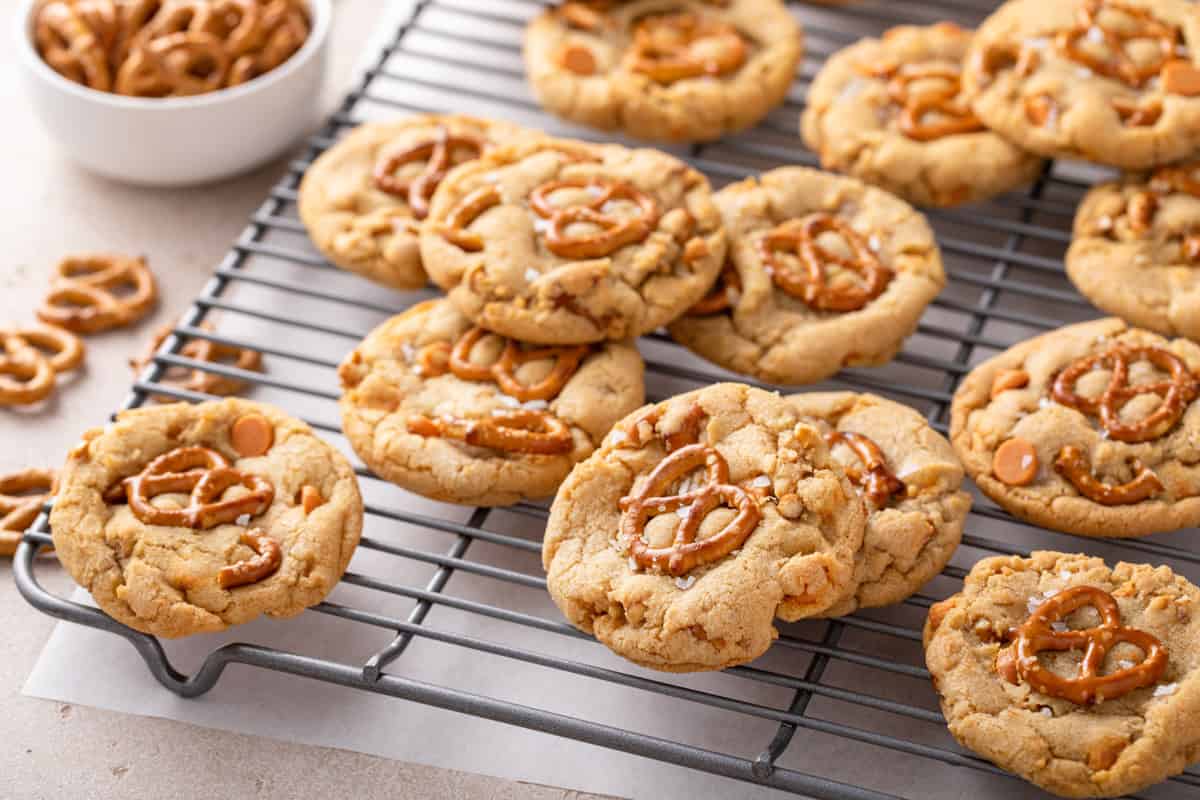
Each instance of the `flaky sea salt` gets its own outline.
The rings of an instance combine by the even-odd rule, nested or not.
[[[1059,577],[1064,580],[1069,580],[1071,576],[1071,572],[1064,570],[1059,573]]]
[[[681,590],[685,591],[691,588],[695,583],[697,579],[693,576],[687,576],[686,578],[682,577],[675,577],[675,585]]]
[[[633,557],[629,557],[628,562],[627,562],[630,570],[635,572],[639,571],[639,566],[637,562]]]
[[[515,398],[507,395],[502,394],[498,397],[501,404],[511,408],[515,408],[521,406],[521,402]]]
[[[416,353],[415,348],[408,342],[401,343],[401,351],[406,362],[410,363],[414,360]]]
[[[868,245],[871,250],[878,253],[881,248],[881,242],[877,235],[871,235],[868,241]]]
[[[1065,632],[1070,629],[1067,624],[1062,621],[1056,621],[1051,624],[1052,631],[1060,632]]]
[[[684,505],[677,508],[675,513],[681,518],[686,519],[690,513],[691,506]]]
[[[541,274],[536,270],[532,268],[526,268],[524,275],[525,280],[530,283],[534,282],[540,278]]]
[[[1027,607],[1028,613],[1032,614],[1039,607],[1043,604],[1044,601],[1041,597],[1035,596],[1029,598],[1027,602]]]
[[[1134,662],[1127,660],[1120,660],[1117,665],[1119,669],[1124,670],[1133,668],[1136,664]]]
[[[758,488],[766,488],[772,485],[771,479],[765,475],[758,475],[751,483],[752,486]]]
[[[1177,688],[1177,683],[1172,683],[1168,684],[1164,684],[1156,687],[1153,693],[1153,696],[1158,697],[1168,696],[1174,694]]]
[[[1051,708],[1047,707],[1042,707],[1039,712],[1044,716],[1049,717],[1053,717],[1053,712]]]
[[[522,407],[527,410],[536,411],[543,411],[549,409],[549,404],[546,400],[542,400],[531,400],[522,404]]]
[[[1060,590],[1053,588],[1043,592],[1043,596],[1048,599],[1053,597],[1057,595]]]
[[[245,527],[249,525],[251,518],[249,514],[243,514],[238,516],[235,521],[237,525]]]
[[[666,513],[668,508],[664,505],[660,505],[657,509],[658,513]]]

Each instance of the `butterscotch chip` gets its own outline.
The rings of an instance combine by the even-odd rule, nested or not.
[[[581,75],[590,75],[595,72],[597,66],[595,57],[590,50],[585,47],[576,45],[567,47],[562,54],[562,60],[563,66],[572,72]]]
[[[1164,68],[1162,74],[1163,89],[1169,93],[1192,97],[1200,95],[1200,69],[1186,61],[1178,60],[1169,63]]]
[[[305,485],[301,491],[301,505],[306,515],[325,503],[325,501],[320,492],[316,487],[309,485]]]
[[[1032,482],[1036,476],[1039,468],[1036,450],[1030,442],[1017,438],[1006,440],[997,450],[993,460],[992,470],[998,479],[1011,486],[1025,486]]]
[[[998,374],[993,383],[991,391],[991,397],[995,398],[1004,392],[1014,389],[1022,388],[1028,385],[1029,381],[1029,374],[1022,370],[1007,370]]]
[[[271,449],[274,441],[274,431],[270,422],[262,414],[252,413],[237,419],[230,428],[231,441],[235,450],[243,457],[255,457],[263,455]]]

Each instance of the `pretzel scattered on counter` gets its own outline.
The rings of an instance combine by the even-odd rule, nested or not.
[[[245,388],[245,382],[234,378],[205,371],[203,368],[167,367],[157,383],[193,392],[212,395],[227,396],[238,394]],[[215,364],[227,364],[245,371],[262,372],[262,356],[258,351],[202,339],[193,339],[186,343],[178,353],[183,356],[198,361]],[[153,360],[160,347],[174,329],[168,325],[158,330],[140,357],[130,359],[129,363],[134,373],[141,373]],[[213,332],[212,326],[203,322],[199,327],[203,330]],[[159,398],[168,401],[174,399],[165,397]]]
[[[86,347],[78,337],[64,330],[46,325],[33,325],[14,328],[0,328],[0,406],[30,405],[44,400],[55,390],[57,374],[75,369],[83,362]]]
[[[158,292],[156,282],[144,259],[119,255],[98,253],[69,256],[61,260],[56,267],[50,291],[36,313],[43,322],[80,334],[96,333],[133,324],[149,313],[157,302]]]
[[[27,469],[0,476],[0,556],[13,556],[25,530],[31,527],[44,504],[56,491],[56,475],[52,470]]]

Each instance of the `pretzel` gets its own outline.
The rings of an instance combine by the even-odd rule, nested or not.
[[[14,554],[24,534],[33,524],[45,503],[57,492],[56,474],[52,470],[26,469],[0,477],[0,556],[10,556]]]
[[[627,68],[661,84],[670,84],[680,80],[705,76],[716,77],[735,72],[745,63],[748,52],[747,42],[733,25],[688,12],[648,15],[638,22],[633,32],[633,40],[625,58]]]
[[[961,69],[955,65],[927,63],[894,64],[870,70],[869,75],[888,80],[887,89],[890,99],[901,108],[898,123],[901,133],[916,141],[927,142],[948,136],[984,130],[983,125],[961,98]],[[939,81],[940,88],[926,87],[925,91],[912,94],[912,83]],[[939,119],[927,121],[926,117],[932,114],[939,114]]]
[[[1112,107],[1124,125],[1135,127],[1146,126],[1151,126],[1157,123],[1163,112],[1162,102],[1154,98],[1141,103],[1135,99],[1116,97],[1111,100]]]
[[[656,200],[629,183],[595,176],[554,180],[541,184],[529,196],[530,207],[538,216],[551,221],[546,243],[551,252],[564,258],[581,259],[607,257],[624,246],[645,240],[657,224],[660,214]],[[550,203],[550,195],[564,189],[581,189],[592,195],[586,203],[561,206]],[[605,212],[603,207],[615,200],[625,200],[635,204],[639,210],[637,216],[622,218]],[[601,230],[584,233],[567,233],[571,225],[587,225]]]
[[[1075,27],[1058,33],[1055,38],[1055,46],[1061,54],[1103,76],[1121,81],[1134,88],[1140,88],[1159,74],[1166,65],[1175,58],[1179,32],[1175,27],[1155,19],[1150,8],[1143,8],[1112,0],[1088,0],[1080,9]],[[1128,43],[1136,40],[1154,40],[1159,51],[1157,58],[1140,61],[1131,58],[1126,48]],[[1114,29],[1105,26],[1099,16],[1106,10],[1116,10],[1135,21],[1136,27],[1132,29]],[[1099,35],[1109,51],[1108,57],[1101,57],[1080,46],[1080,41]]]
[[[1064,446],[1055,460],[1055,469],[1072,483],[1081,494],[1095,502],[1107,506],[1134,504],[1154,496],[1163,491],[1165,487],[1155,473],[1136,458],[1129,463],[1136,473],[1135,478],[1124,484],[1116,485],[1104,483],[1094,477],[1086,455],[1075,446]]]
[[[309,33],[309,25],[304,12],[287,0],[273,0],[263,12],[264,43],[260,51],[237,56],[231,67],[228,82],[230,86],[238,85],[273,69],[283,63],[302,47]]]
[[[0,405],[27,405],[41,401],[51,394],[56,386],[56,374],[78,368],[84,357],[85,349],[81,340],[68,332],[54,327],[37,325],[30,327],[0,329]]]
[[[188,29],[208,33],[222,40],[229,57],[237,58],[262,45],[266,35],[264,23],[264,11],[258,0],[211,0],[201,4]]]
[[[729,484],[729,469],[726,460],[716,449],[700,444],[693,444],[674,451],[658,464],[642,482],[638,489],[620,500],[620,535],[628,544],[630,556],[638,566],[644,569],[656,568],[680,577],[696,567],[721,559],[741,546],[761,521],[762,513],[755,498],[741,487]],[[687,510],[677,528],[671,546],[654,548],[644,540],[645,527],[649,519],[660,514],[674,513],[686,506]],[[733,507],[737,513],[722,529],[706,539],[697,541],[696,537],[706,516],[723,503]],[[678,495],[660,495],[700,466],[705,468],[707,483],[698,489]]]
[[[186,368],[169,366],[158,380],[159,383],[197,393],[224,396],[235,395],[245,387],[245,383],[239,379],[208,372],[201,368]],[[228,363],[243,371],[262,372],[262,355],[257,351],[225,344],[205,339],[192,339],[185,344],[179,352],[184,357],[213,364]],[[136,373],[140,373],[153,362],[162,344],[174,330],[169,324],[156,332],[142,355],[129,361],[131,369]],[[204,322],[199,327],[203,330],[212,332],[212,326]]]
[[[861,309],[883,292],[892,278],[893,272],[883,265],[868,245],[850,225],[829,213],[817,213],[802,219],[788,221],[769,232],[759,240],[759,254],[777,286],[816,310],[847,312]],[[861,282],[857,285],[832,286],[829,282],[826,267],[827,262],[861,275]],[[848,258],[829,251],[818,242],[819,235],[830,232],[838,234],[845,241],[853,255]],[[796,255],[804,268],[804,275],[798,274],[787,265],[778,261],[775,254],[780,251],[790,251]]]
[[[431,343],[423,347],[416,353],[415,360],[416,364],[415,371],[423,377],[431,378],[446,374],[449,370],[449,362],[451,350],[451,343],[443,341]]]
[[[688,310],[687,314],[691,316],[709,316],[721,313],[733,307],[736,302],[735,298],[742,288],[740,276],[736,269],[731,263],[727,263],[723,268],[715,284],[710,292]]]
[[[1082,705],[1096,704],[1121,697],[1137,689],[1155,684],[1164,676],[1168,665],[1168,653],[1161,641],[1148,632],[1122,626],[1119,606],[1111,594],[1097,587],[1077,586],[1062,591],[1043,602],[1016,631],[1015,642],[998,655],[996,667],[1000,676],[1014,685],[1024,681],[1035,691]],[[1059,652],[1083,650],[1084,654],[1077,678],[1065,678],[1058,676],[1040,662],[1038,654],[1046,651]],[[1143,651],[1143,659],[1138,663],[1105,675],[1100,674],[1109,652],[1119,643],[1128,643]],[[1098,627],[1076,630],[1054,630],[1055,623],[1063,623],[1073,612],[1088,606],[1095,608],[1102,620]]]
[[[1182,359],[1165,349],[1154,347],[1130,347],[1118,345],[1103,353],[1079,359],[1060,372],[1052,386],[1052,398],[1057,402],[1099,419],[1109,438],[1128,443],[1148,442],[1165,435],[1180,421],[1188,405],[1200,395],[1200,384]],[[1074,391],[1078,380],[1097,367],[1112,370],[1109,383],[1102,395],[1095,399],[1080,396]],[[1130,423],[1121,420],[1120,413],[1127,403],[1142,394],[1156,394],[1162,399],[1157,408],[1142,420]],[[1145,360],[1171,375],[1170,380],[1134,385],[1128,385],[1129,365],[1138,360]]]
[[[252,549],[256,553],[253,557],[222,568],[218,571],[218,585],[223,589],[230,589],[258,582],[278,571],[282,561],[282,552],[279,543],[259,529],[252,529],[242,533],[239,539],[240,543]]]
[[[1200,179],[1196,179],[1194,166],[1190,169],[1185,166],[1168,166],[1159,168],[1149,179],[1148,188],[1135,194],[1129,199],[1126,210],[1130,229],[1139,236],[1144,236],[1150,232],[1163,198],[1173,193],[1188,194],[1200,199]],[[1200,231],[1184,235],[1181,248],[1184,261],[1191,263],[1200,263]],[[1107,232],[1112,233],[1111,223]]]
[[[457,341],[451,351],[448,364],[450,370],[460,379],[474,381],[494,381],[505,394],[523,402],[535,400],[550,400],[558,395],[572,376],[589,349],[586,345],[523,349],[514,339],[505,339],[505,346],[499,359],[491,365],[480,365],[471,362],[470,355],[476,344],[490,332],[477,325],[463,334]],[[526,362],[554,359],[556,365],[540,382],[531,385],[521,384],[514,372]]]
[[[570,452],[573,446],[573,438],[567,425],[556,417],[545,412],[523,409],[493,411],[491,418],[471,420],[447,415],[435,418],[421,415],[410,417],[407,423],[408,431],[419,436],[457,439],[469,445],[502,451],[541,455],[558,455]]]
[[[434,137],[401,149],[384,151],[376,162],[373,173],[374,184],[379,189],[390,194],[405,197],[417,220],[426,218],[429,212],[429,203],[434,191],[451,167],[459,163],[477,158],[485,152],[487,145],[483,138],[467,135],[452,135],[440,125]],[[395,174],[400,167],[417,162],[426,162],[420,173],[411,177],[403,178]],[[455,160],[455,149],[468,149],[472,154],[464,158]]]
[[[88,26],[83,17],[67,2],[50,2],[39,11],[34,23],[34,38],[39,52],[44,60],[67,78],[100,91],[108,91],[112,86],[106,54],[100,41]]]
[[[100,253],[66,257],[57,265],[50,292],[36,312],[42,321],[76,333],[95,333],[131,324],[149,312],[157,300],[157,285],[143,258],[134,258]],[[113,292],[120,288],[130,289],[131,293],[124,295]]]
[[[118,71],[115,85],[116,93],[124,95],[150,97],[169,97],[191,96],[215,91],[224,85],[230,65],[230,57],[220,39],[210,34],[188,31],[161,36],[133,49]]]
[[[831,449],[839,444],[844,444],[854,453],[862,464],[862,468],[852,467],[845,468],[846,475],[854,484],[862,488],[864,496],[874,506],[878,508],[884,507],[893,495],[899,494],[905,491],[905,486],[887,466],[886,459],[875,442],[866,436],[853,432],[830,431],[824,438]]]
[[[465,229],[484,212],[500,203],[502,199],[498,188],[491,185],[484,185],[465,195],[450,211],[447,215],[445,224],[439,227],[439,232],[446,240],[468,252],[477,252],[483,249],[483,239],[477,234]]]
[[[119,503],[123,496],[134,515],[144,524],[180,527],[204,530],[233,521],[244,515],[256,516],[265,512],[274,500],[274,487],[267,479],[235,469],[226,458],[216,451],[205,447],[192,446],[177,448],[155,458],[137,475],[115,484],[103,495],[107,503]],[[155,507],[150,501],[161,493],[191,493],[187,507],[167,509]],[[236,485],[244,486],[250,493],[225,501],[219,499],[225,491]]]

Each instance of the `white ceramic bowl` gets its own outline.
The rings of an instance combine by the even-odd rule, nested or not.
[[[16,46],[31,104],[47,130],[69,156],[91,171],[125,182],[147,185],[176,186],[212,181],[249,170],[282,154],[312,128],[318,110],[331,13],[331,0],[310,0],[311,31],[304,45],[283,64],[246,84],[202,95],[177,98],[134,98],[88,89],[61,76],[42,61],[32,41],[32,9],[37,0],[23,0],[17,17]]]

